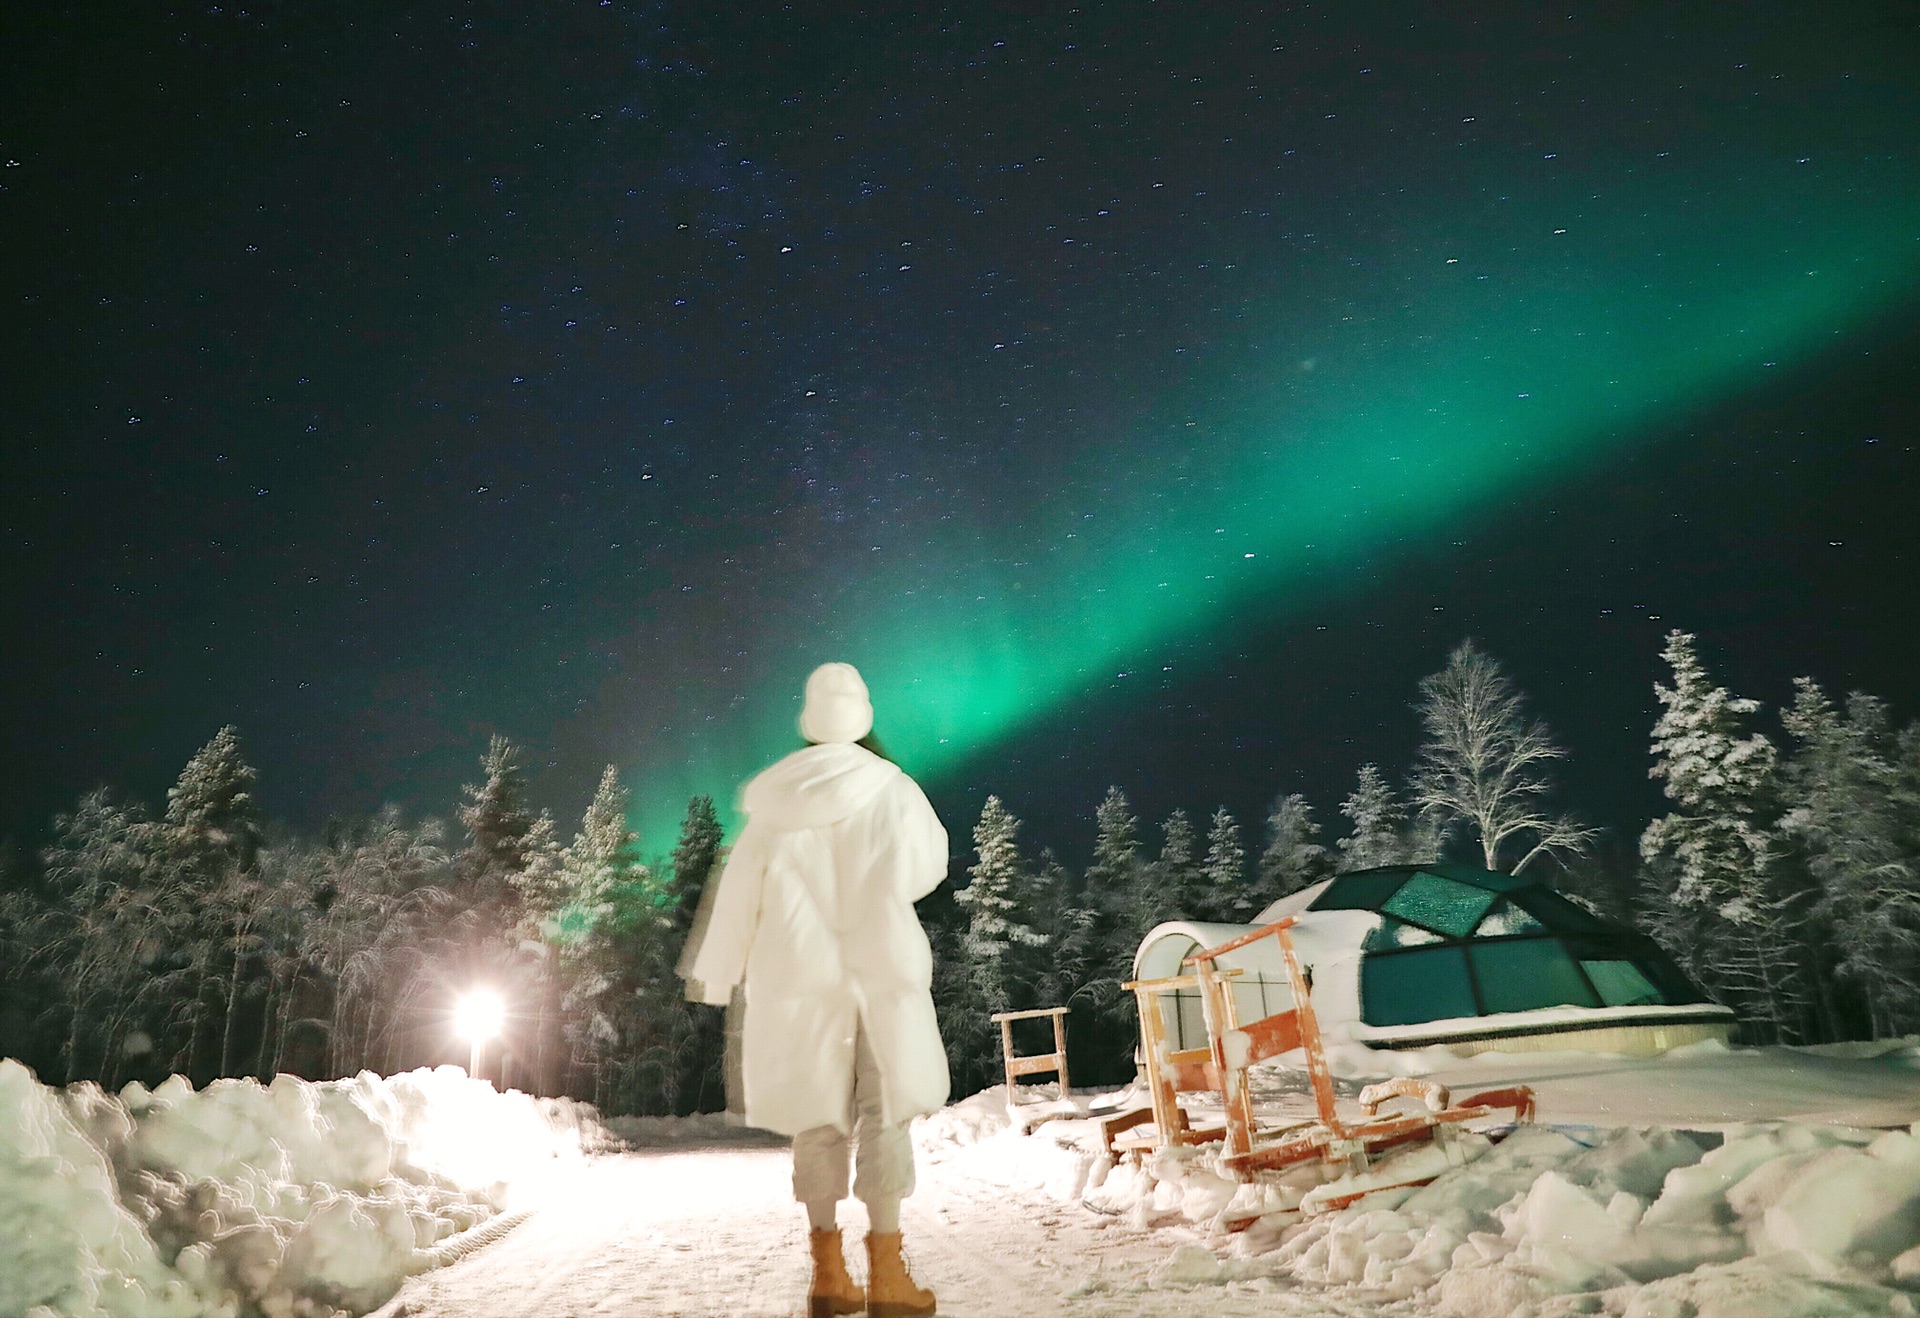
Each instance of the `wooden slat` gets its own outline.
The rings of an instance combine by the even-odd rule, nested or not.
[[[1240,1027],[1241,1031],[1250,1041],[1249,1063],[1256,1063],[1301,1047],[1302,1041],[1298,1012],[1290,1010],[1266,1017]]]

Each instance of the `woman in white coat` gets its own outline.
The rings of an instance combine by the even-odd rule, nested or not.
[[[934,1313],[934,1295],[914,1284],[901,1255],[900,1203],[915,1183],[908,1122],[945,1104],[950,1081],[930,991],[933,958],[912,905],[945,878],[948,835],[916,782],[866,745],[874,720],[867,687],[852,665],[831,662],[810,675],[799,729],[809,744],[753,778],[743,790],[745,821],[681,965],[692,997],[725,1005],[737,983],[745,987],[742,1075],[747,1123],[794,1136],[794,1191],[809,1216],[814,1267],[811,1301],[814,1316],[866,1312],[886,1318],[913,1318]],[[850,1138],[853,1152],[852,1190],[868,1210],[869,1279],[865,1296],[846,1273],[835,1207],[848,1193]]]

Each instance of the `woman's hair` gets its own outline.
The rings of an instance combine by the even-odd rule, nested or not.
[[[882,743],[874,732],[870,731],[853,744],[857,745],[889,763],[897,763],[884,747]],[[821,744],[809,740],[804,744],[809,745]]]

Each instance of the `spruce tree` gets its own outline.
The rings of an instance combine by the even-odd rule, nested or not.
[[[228,724],[192,756],[174,786],[169,789],[165,821],[167,848],[200,867],[203,875],[251,869],[262,841],[263,819],[253,794],[258,775],[241,750],[237,729]]]
[[[481,761],[485,774],[482,783],[462,786],[466,801],[456,813],[470,840],[463,862],[469,880],[479,885],[483,900],[498,899],[500,889],[527,867],[526,839],[534,827],[535,817],[525,804],[526,785],[517,747],[504,735],[494,734]]]
[[[1714,686],[1695,652],[1693,635],[1672,630],[1662,656],[1673,672],[1673,685],[1656,684],[1655,693],[1663,711],[1653,730],[1650,777],[1663,782],[1665,794],[1676,809],[1651,823],[1640,840],[1643,858],[1669,876],[1671,900],[1678,908],[1710,908],[1739,923],[1756,904],[1755,883],[1770,862],[1774,845],[1767,823],[1776,757],[1775,747],[1763,734],[1745,732],[1744,721],[1759,709],[1758,701],[1732,696],[1725,688]]]
[[[1035,1006],[1067,1005],[1093,978],[1099,950],[1099,914],[1085,898],[1071,874],[1050,849],[1043,849],[1038,859],[1033,884],[1038,931],[1046,941],[1032,949],[1017,949],[1015,960],[1028,968],[1021,977],[1032,983]]]
[[[725,1104],[725,1019],[722,1013],[686,1005],[676,991],[660,1006],[667,1028],[659,1046],[663,1074],[667,1076],[672,1090],[663,1096],[670,1111],[717,1110]],[[691,798],[672,857],[667,901],[669,949],[683,945],[693,924],[711,876],[721,859],[723,835],[712,797],[703,794]]]
[[[1337,842],[1344,871],[1360,870],[1401,863],[1401,826],[1406,812],[1376,764],[1367,763],[1359,770],[1356,787],[1341,806],[1341,813],[1351,822],[1351,833]]]
[[[1252,907],[1252,895],[1243,892],[1245,880],[1245,858],[1238,824],[1223,806],[1215,810],[1210,822],[1207,853],[1202,863],[1204,897],[1198,904],[1196,919],[1219,920],[1231,918],[1244,907],[1250,911]]]
[[[1912,802],[1904,800],[1901,750],[1884,703],[1863,693],[1852,694],[1842,711],[1807,677],[1798,680],[1795,704],[1782,715],[1785,726],[1798,745],[1782,769],[1782,794],[1791,804],[1779,829],[1811,880],[1811,912],[1824,956],[1824,969],[1864,1005],[1866,1033],[1875,1038],[1899,1036],[1920,1028],[1920,848]],[[1829,1034],[1857,1033],[1838,1023],[1828,1004]],[[1827,973],[1815,977],[1824,986]]]
[[[1259,861],[1257,898],[1261,907],[1319,881],[1327,872],[1326,848],[1316,841],[1321,831],[1304,796],[1297,792],[1277,797],[1268,817],[1268,844]]]
[[[1205,882],[1196,853],[1197,840],[1194,828],[1185,811],[1176,808],[1162,825],[1162,845],[1160,853],[1152,865],[1149,886],[1153,900],[1152,923],[1174,918],[1197,919],[1205,896]]]
[[[1791,897],[1779,890],[1778,843],[1771,829],[1777,752],[1766,736],[1745,732],[1744,723],[1760,706],[1714,685],[1696,654],[1693,635],[1670,631],[1663,656],[1673,673],[1673,685],[1655,684],[1662,713],[1653,730],[1651,777],[1661,781],[1674,810],[1650,823],[1641,839],[1654,937],[1715,996],[1741,1013],[1760,1037],[1770,1040],[1797,1038],[1806,991],[1789,929]]]
[[[646,882],[648,871],[637,857],[638,836],[628,826],[629,793],[620,780],[617,765],[607,764],[573,841],[561,855],[562,899],[553,936],[565,946],[582,940],[608,909],[617,890],[629,884]]]
[[[1028,882],[1015,840],[1019,822],[996,796],[989,796],[973,831],[977,860],[969,871],[970,883],[954,895],[969,917],[961,946],[983,1015],[1010,1009],[1016,987],[1011,981],[1013,949],[1044,946],[1047,938],[1031,926],[1022,895]]]
[[[1137,820],[1123,791],[1112,786],[1096,810],[1096,833],[1093,859],[1085,878],[1085,897],[1100,912],[1102,929],[1100,962],[1097,975],[1099,1000],[1102,1010],[1115,1020],[1131,1019],[1132,998],[1119,987],[1131,976],[1134,955],[1154,912],[1147,867],[1140,853]]]
[[[1151,915],[1150,877],[1139,847],[1138,822],[1123,791],[1116,786],[1111,787],[1096,810],[1096,832],[1093,858],[1085,877],[1085,894],[1102,913],[1112,936],[1120,941],[1135,940],[1146,930],[1139,922]]]
[[[683,935],[690,927],[711,873],[720,853],[722,831],[712,797],[704,794],[691,797],[670,864],[671,875],[668,906],[672,914],[675,929]]]

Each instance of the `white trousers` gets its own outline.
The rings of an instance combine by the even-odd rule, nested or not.
[[[854,1074],[849,1078],[854,1116],[852,1138],[832,1125],[801,1131],[793,1140],[793,1183],[795,1198],[809,1207],[818,1223],[820,1212],[848,1196],[851,1160],[853,1193],[866,1205],[874,1230],[890,1232],[898,1229],[899,1202],[915,1188],[915,1174],[912,1145],[906,1125],[884,1123],[880,1073],[862,1026],[856,1030]]]

